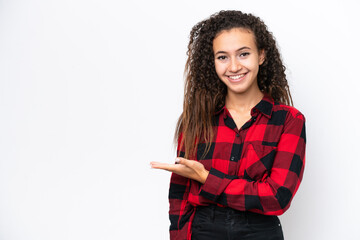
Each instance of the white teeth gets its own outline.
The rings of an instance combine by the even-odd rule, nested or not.
[[[244,74],[240,74],[242,75],[232,76],[228,76],[232,79],[235,80],[240,78],[246,75]]]

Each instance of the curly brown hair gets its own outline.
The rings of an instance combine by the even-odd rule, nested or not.
[[[215,70],[213,43],[214,38],[222,31],[237,28],[241,28],[249,30],[254,34],[256,44],[258,51],[264,50],[266,56],[263,64],[259,66],[257,78],[258,85],[260,90],[270,95],[275,101],[289,105],[293,104],[285,72],[285,67],[282,62],[280,54],[278,50],[276,42],[271,32],[268,31],[267,27],[261,19],[251,14],[244,13],[240,11],[221,11],[212,15],[208,18],[196,24],[191,30],[187,53],[188,57],[184,71],[185,81],[183,112],[180,116],[177,123],[175,132],[174,141],[179,144],[177,148],[184,149],[184,158],[194,158],[196,153],[197,144],[204,141],[206,144],[204,155],[210,150],[210,143],[214,136],[213,126],[214,122],[214,113],[225,105],[225,99],[227,92],[227,87],[219,78]]]

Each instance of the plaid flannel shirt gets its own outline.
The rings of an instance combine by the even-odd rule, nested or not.
[[[191,160],[198,160],[209,170],[209,174],[204,184],[172,173],[170,183],[169,196],[170,240],[191,239],[191,223],[197,206],[215,204],[219,206],[228,207],[242,211],[250,211],[266,215],[280,215],[288,209],[302,179],[305,161],[305,116],[295,108],[275,102],[269,95],[265,94],[263,98],[251,111],[252,118],[243,125],[241,129],[237,129],[236,125],[228,110],[225,106],[215,114],[215,137],[209,152],[202,158],[205,148],[205,143],[200,143],[197,148],[197,155]],[[178,144],[177,156],[184,157],[184,151]],[[182,136],[179,137],[179,144]]]

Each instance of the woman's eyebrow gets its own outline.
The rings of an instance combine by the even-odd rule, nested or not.
[[[236,52],[246,49],[250,50],[252,49],[246,46],[245,46],[243,47],[242,47],[236,50]],[[217,51],[215,55],[223,53],[227,54],[226,53],[228,52],[224,51],[218,51],[218,53]]]

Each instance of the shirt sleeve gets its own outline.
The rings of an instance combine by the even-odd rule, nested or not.
[[[189,223],[189,221],[193,211],[193,207],[189,204],[187,200],[190,188],[191,180],[174,173],[172,173],[170,181],[169,196],[169,204],[170,234],[170,240],[183,240],[187,239]],[[184,157],[184,151],[180,151],[180,146],[181,134],[178,141],[177,156],[180,157]]]
[[[305,162],[305,146],[306,142],[305,131],[305,117],[299,112],[294,116],[289,112],[285,122],[283,132],[280,138],[278,145],[275,149],[275,154],[273,159],[273,163],[269,170],[269,174],[257,181],[233,176],[227,175],[211,167],[208,177],[200,190],[200,195],[215,202],[242,211],[251,211],[267,215],[281,215],[289,208],[290,203],[299,187],[303,174]]]

